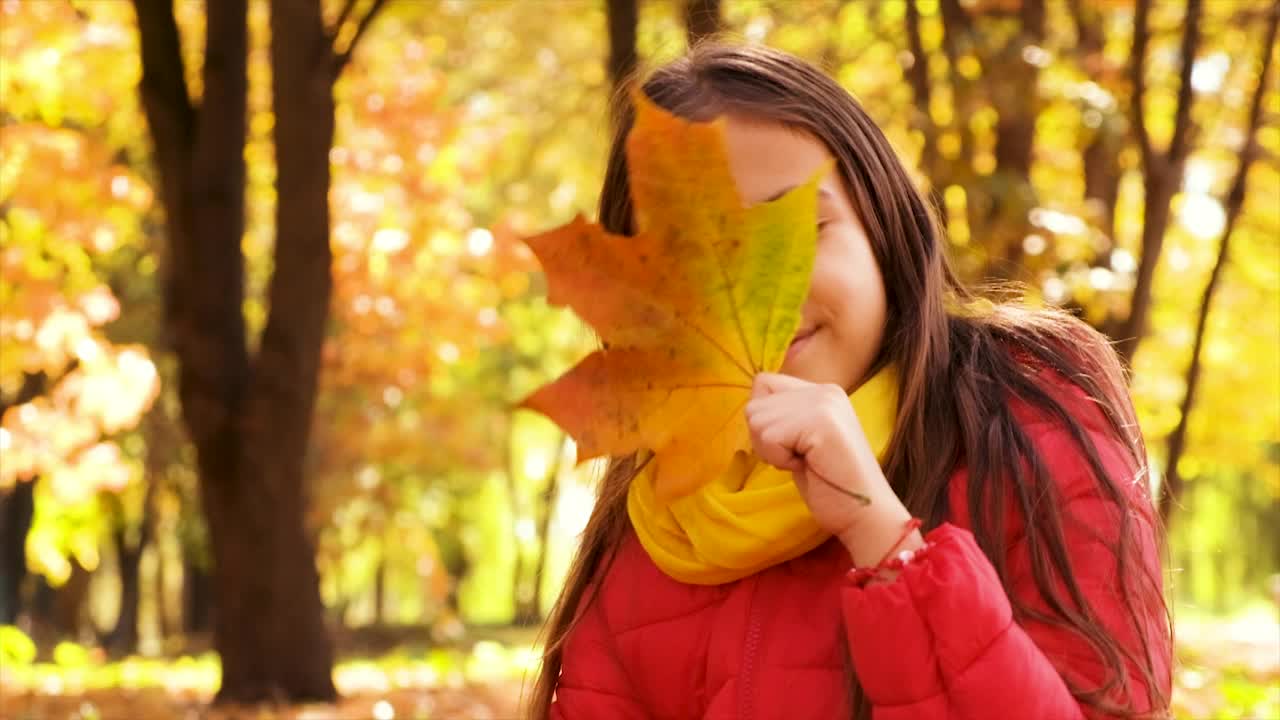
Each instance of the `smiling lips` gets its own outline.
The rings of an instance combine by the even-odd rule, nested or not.
[[[790,344],[786,353],[786,359],[789,359],[795,355],[805,343],[816,331],[817,327],[811,327],[800,331],[796,334]]]
[[[790,344],[792,346],[794,346],[805,339],[811,336],[816,331],[816,327],[809,327],[811,328],[804,329],[797,332]]]

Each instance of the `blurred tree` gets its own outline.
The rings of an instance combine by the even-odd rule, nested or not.
[[[136,0],[143,72],[140,90],[154,146],[167,222],[168,254],[165,270],[165,325],[180,366],[179,389],[184,420],[197,451],[202,502],[210,530],[216,598],[214,643],[223,663],[218,701],[257,701],[275,698],[333,699],[332,649],[324,626],[313,547],[304,527],[303,465],[308,443],[331,287],[328,206],[329,158],[334,126],[333,85],[385,0],[373,0],[356,21],[357,0],[345,1],[332,28],[325,26],[320,0],[274,0],[270,7],[270,60],[277,176],[274,265],[268,292],[270,311],[255,354],[251,356],[243,314],[247,109],[248,10],[246,0],[208,3],[199,105],[194,104],[187,86],[178,27],[170,0]]]
[[[638,0],[607,0],[607,9],[609,48],[607,67],[614,88],[618,88],[637,66],[636,35],[639,17],[638,12]]]
[[[27,482],[19,485],[0,496],[0,624],[15,624],[20,610],[21,590],[28,573],[28,569],[25,557],[25,542],[34,513],[34,482]]]
[[[1262,127],[1263,104],[1269,85],[1269,73],[1275,53],[1278,24],[1280,20],[1280,4],[1271,9],[1259,48],[1260,64],[1257,81],[1252,93],[1244,132],[1245,136],[1235,172],[1225,199],[1225,219],[1218,251],[1197,312],[1191,359],[1186,374],[1186,388],[1181,402],[1178,422],[1167,441],[1166,474],[1161,490],[1159,507],[1166,526],[1174,507],[1178,505],[1185,484],[1179,465],[1185,451],[1190,416],[1195,404],[1200,383],[1209,314],[1224,271],[1229,261],[1232,236],[1244,208],[1250,170],[1260,154],[1258,134]]]
[[[154,478],[147,478],[145,495],[142,501],[143,508],[141,521],[135,524],[127,521],[127,513],[119,496],[106,497],[107,508],[104,512],[112,516],[114,521],[110,535],[116,555],[120,583],[119,610],[113,627],[102,641],[110,650],[121,656],[134,651],[138,648],[138,630],[139,606],[142,590],[140,579],[140,566],[143,553],[154,541],[155,519],[153,510],[154,498],[158,485]]]
[[[685,23],[688,46],[692,46],[702,39],[713,35],[722,29],[721,10],[721,0],[684,0]]]
[[[1136,279],[1126,319],[1111,335],[1117,340],[1117,349],[1123,360],[1130,363],[1145,333],[1156,266],[1160,259],[1168,226],[1173,196],[1181,184],[1192,143],[1192,72],[1200,46],[1202,0],[1188,0],[1182,24],[1181,42],[1178,55],[1181,64],[1172,134],[1166,149],[1162,152],[1153,146],[1147,107],[1147,51],[1150,33],[1149,21],[1152,0],[1137,0],[1131,55],[1130,78],[1132,96],[1129,103],[1134,131],[1140,153],[1144,184],[1144,206],[1141,247]]]
[[[127,35],[127,14],[105,5],[88,10],[66,2],[3,7],[4,14],[17,16],[0,24],[0,50],[5,58],[0,89],[5,104],[0,121],[0,299],[5,311],[0,330],[0,512],[0,623],[17,620],[28,569],[56,587],[71,579],[77,568],[90,572],[98,567],[98,539],[106,524],[99,501],[129,490],[139,479],[129,432],[158,395],[158,375],[135,324],[146,312],[122,311],[122,301],[145,284],[145,220],[153,205],[150,190],[134,166],[139,147],[127,107],[116,114],[117,98],[127,92],[128,74],[98,75],[116,57],[118,42]],[[36,595],[51,599],[55,589]]]
[[[1182,365],[1184,349],[1196,343],[1213,347],[1206,328],[1188,330],[1208,308],[1183,303],[1185,280],[1157,280],[1185,270],[1189,238],[1216,238],[1221,228],[1215,217],[1234,225],[1230,188],[1219,202],[1206,191],[1213,178],[1242,147],[1269,137],[1268,114],[1235,113],[1251,99],[1263,106],[1274,85],[1226,52],[1266,30],[1276,9],[1271,3],[1114,3],[1077,0],[1063,4],[911,0],[903,4],[900,37],[893,5],[881,5],[878,16],[846,7],[842,22],[881,23],[880,37],[899,46],[904,80],[914,104],[905,145],[918,150],[921,173],[937,194],[961,272],[968,280],[1015,279],[1030,283],[1031,300],[1067,305],[1115,339],[1120,354],[1134,369],[1135,396],[1167,490],[1161,505],[1168,516],[1187,472],[1205,468],[1199,461],[1181,463],[1200,366],[1198,349]],[[862,93],[872,112],[895,101],[895,86],[865,80],[846,66],[841,74]],[[1238,371],[1262,378],[1274,352],[1263,351],[1267,363]],[[896,117],[881,115],[891,137],[901,132]],[[1256,181],[1253,192],[1261,198],[1272,185]],[[1136,352],[1147,339],[1156,343],[1150,354]],[[1274,53],[1275,42],[1264,38],[1264,53]],[[1265,444],[1252,449],[1251,457],[1265,456]],[[1158,323],[1148,322],[1158,297]],[[1249,425],[1266,435],[1267,421]],[[1172,261],[1163,252],[1167,244],[1174,248]],[[1216,403],[1234,402],[1227,392]]]
[[[34,480],[17,485],[0,495],[0,624],[15,624],[19,612],[22,586],[28,572],[25,554],[25,543],[34,513]],[[13,405],[20,405],[44,393],[45,377],[43,372],[25,374],[20,390],[13,399],[0,405],[0,418]]]
[[[1050,298],[1051,302],[1079,303],[1093,323],[1116,338],[1123,359],[1130,361],[1144,333],[1153,277],[1169,222],[1170,207],[1193,143],[1191,72],[1201,47],[1202,7],[1199,1],[1189,2],[1181,19],[1174,124],[1166,150],[1153,149],[1150,126],[1163,127],[1170,114],[1167,102],[1148,104],[1152,3],[1144,0],[1136,6],[1127,74],[1106,28],[1119,27],[1118,16],[1130,11],[1126,6],[1073,0],[1061,8],[1036,0],[1017,3],[965,3],[955,0],[927,3],[911,0],[903,6],[906,51],[901,58],[916,107],[911,126],[920,134],[920,168],[940,197],[966,275],[972,280],[1033,280],[1047,268],[1047,261],[1083,256],[1087,265],[1109,271],[1117,243],[1115,219],[1124,150],[1131,140],[1138,148],[1144,187],[1142,234],[1134,287],[1128,302],[1099,305],[1071,296]],[[1080,81],[1066,90],[1079,106],[1076,122],[1084,125],[1076,140],[1083,176],[1081,213],[1068,213],[1064,197],[1047,193],[1035,161],[1061,152],[1049,130],[1067,121],[1056,100],[1065,79],[1073,74]],[[1057,244],[1075,244],[1074,235],[1094,235],[1084,253]],[[1068,22],[1076,37],[1047,32],[1050,22]],[[1081,233],[1082,217],[1095,228]]]

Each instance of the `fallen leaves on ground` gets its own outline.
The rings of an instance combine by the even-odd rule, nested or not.
[[[344,698],[336,704],[209,708],[208,703],[216,686],[216,660],[213,656],[172,660],[132,660],[100,666],[95,680],[86,668],[60,667],[50,663],[37,665],[18,682],[12,668],[0,667],[0,720],[518,720],[521,693],[530,689],[522,677],[536,662],[536,649],[525,646],[506,648],[490,642],[470,656],[469,666],[439,672],[446,665],[427,654],[407,660],[404,650],[382,658],[343,662],[335,671],[335,682]],[[1273,606],[1227,619],[1178,614],[1178,664],[1174,672],[1173,715],[1179,720],[1274,720],[1280,717],[1280,627]],[[117,687],[93,687],[100,682],[115,682]]]
[[[517,705],[521,689],[518,681],[447,688],[413,688],[351,695],[334,704],[211,708],[201,695],[183,691],[174,692],[162,688],[94,690],[74,695],[52,695],[41,692],[0,693],[0,718],[7,720],[515,720],[519,717]]]

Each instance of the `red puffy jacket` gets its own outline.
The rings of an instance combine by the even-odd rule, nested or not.
[[[847,578],[852,563],[846,550],[834,539],[803,556],[720,587],[687,585],[667,577],[654,565],[632,531],[628,532],[594,602],[585,605],[568,637],[551,717],[557,720],[826,720],[848,718],[848,656],[873,707],[874,719],[1052,720],[1098,717],[1082,708],[1069,692],[1065,677],[1084,689],[1098,686],[1104,667],[1086,641],[1062,627],[1034,621],[1014,622],[1010,602],[992,566],[970,534],[966,498],[967,471],[961,466],[950,483],[951,519],[925,536],[932,545],[894,581],[858,588]],[[1142,657],[1144,641],[1163,697],[1169,697],[1171,651],[1163,603],[1157,596],[1144,607],[1127,608],[1119,596],[1116,561],[1106,546],[1118,529],[1118,508],[1099,495],[1085,460],[1066,429],[1018,402],[1012,408],[1057,480],[1063,504],[1063,527],[1075,578],[1109,632],[1137,657]],[[1113,478],[1131,474],[1123,449],[1099,412],[1074,386],[1056,376],[1052,386],[1089,432]],[[1047,608],[1034,585],[1020,521],[1011,512],[1004,546],[1012,590],[1033,608]],[[1146,573],[1159,584],[1160,567],[1150,512],[1138,512],[1132,525],[1141,563],[1127,571]],[[1127,698],[1146,710],[1148,691],[1141,672],[1129,664]],[[1137,506],[1149,508],[1144,482],[1129,483]]]

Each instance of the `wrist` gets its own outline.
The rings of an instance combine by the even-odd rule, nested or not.
[[[888,493],[886,497],[882,495],[872,498],[872,503],[862,511],[857,521],[837,536],[849,553],[855,567],[869,567],[875,565],[891,551],[914,550],[924,545],[923,537],[918,530],[913,530],[904,539],[903,532],[912,516],[895,494]],[[893,545],[899,541],[897,548]]]

